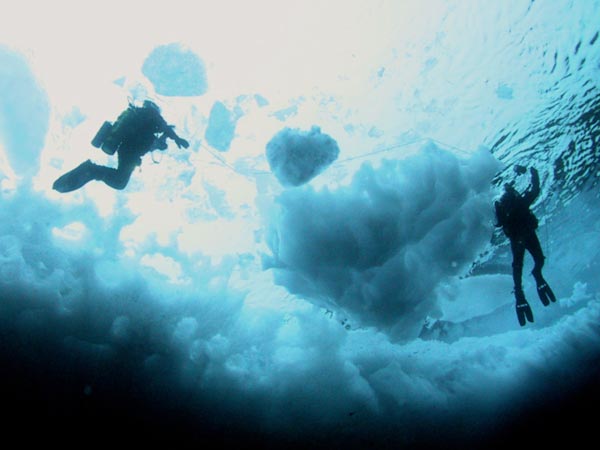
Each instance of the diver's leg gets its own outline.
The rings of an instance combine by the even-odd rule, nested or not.
[[[549,301],[555,302],[556,298],[553,292],[543,277],[542,273],[542,269],[544,265],[545,258],[538,238],[535,232],[533,230],[525,242],[526,248],[532,256],[534,260],[534,266],[532,273],[535,279],[539,298],[545,307],[551,302]]]
[[[135,166],[130,167],[120,167],[117,169],[102,167],[103,170],[99,173],[97,179],[103,182],[109,186],[117,190],[121,190],[125,188],[128,183]]]
[[[98,175],[98,180],[102,181],[109,186],[117,190],[121,190],[126,187],[135,168],[141,163],[141,159],[139,157],[132,155],[123,149],[119,149],[118,154],[118,169],[103,167],[102,170]]]
[[[103,182],[114,189],[120,190],[124,189],[127,185],[134,169],[141,164],[141,159],[137,156],[127,152],[120,150],[118,154],[119,159],[117,169],[102,166],[95,164],[88,160],[81,164],[76,168],[65,174],[56,180],[53,185],[53,189],[61,193],[70,192],[80,188],[92,180],[98,180]]]
[[[537,284],[543,283],[542,269],[544,265],[545,256],[544,255],[538,238],[535,232],[532,231],[525,241],[525,247],[529,252],[532,256],[534,261],[534,267],[532,273],[535,279]]]
[[[525,297],[522,287],[522,273],[524,257],[525,247],[522,240],[518,238],[514,239],[511,239],[511,249],[513,257],[513,261],[512,266],[513,270],[514,292],[516,303],[516,312],[519,323],[522,327],[525,325],[527,321],[534,322],[532,311]]]
[[[515,290],[522,291],[522,274],[524,258],[525,250],[525,246],[521,238],[515,238],[510,240],[511,245],[511,249],[513,257],[512,267],[513,273],[513,279]]]

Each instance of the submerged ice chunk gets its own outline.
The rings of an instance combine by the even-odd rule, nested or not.
[[[275,281],[293,294],[302,296],[320,307],[339,308],[359,322],[385,330],[398,337],[415,336],[426,316],[438,314],[439,308],[435,293],[437,287],[465,271],[487,244],[492,233],[491,181],[499,165],[489,151],[482,150],[467,159],[462,159],[431,144],[415,156],[401,160],[384,160],[379,167],[364,164],[355,175],[350,185],[330,190],[317,191],[311,188],[285,190],[277,199],[282,211],[270,223],[267,239],[273,257],[263,259],[264,267],[275,269]]]
[[[9,164],[17,175],[30,177],[38,171],[40,153],[44,145],[47,130],[49,125],[50,109],[47,95],[35,77],[27,61],[22,55],[0,46],[0,147],[4,148]]]
[[[235,131],[237,119],[236,115],[231,111],[221,102],[216,101],[211,109],[208,125],[205,135],[206,140],[211,146],[220,151],[225,151],[229,150],[232,141],[235,135]]]
[[[319,127],[313,126],[310,131],[306,132],[296,129],[285,128],[276,134],[269,142],[266,147],[266,155],[271,169],[282,185],[287,186],[299,186],[306,183],[325,170],[339,156],[339,148],[337,142],[326,134],[322,133]]]
[[[156,47],[145,60],[142,69],[143,74],[152,82],[157,93],[166,96],[198,96],[204,94],[207,90],[207,83],[204,63],[196,54],[180,45],[175,43]]]

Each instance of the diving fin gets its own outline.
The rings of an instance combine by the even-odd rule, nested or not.
[[[53,189],[61,193],[71,192],[80,188],[93,179],[93,166],[96,166],[89,160],[87,160],[74,169],[59,177],[53,184]]]
[[[517,316],[520,326],[525,326],[528,321],[532,323],[534,322],[533,315],[530,305],[528,304],[522,291],[515,291],[516,303],[516,310]]]
[[[537,286],[538,295],[541,301],[544,306],[548,306],[550,302],[556,302],[556,298],[555,295],[547,283],[545,281]]]

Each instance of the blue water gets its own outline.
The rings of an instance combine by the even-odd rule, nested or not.
[[[15,9],[12,21],[0,24],[0,383],[8,433],[25,443],[198,445],[321,448],[482,447],[548,443],[567,438],[576,446],[595,435],[594,417],[584,412],[600,399],[598,382],[600,347],[598,148],[600,137],[600,1],[483,1],[416,2],[268,3],[229,6],[174,2],[171,17],[138,7],[77,9],[59,5],[31,19],[25,7]],[[86,159],[113,166],[117,162],[88,144],[104,120],[114,120],[127,105],[150,97],[190,147],[149,154],[121,193],[95,181],[71,195],[51,190],[52,180]],[[529,177],[514,175],[515,163],[539,169],[543,191],[532,207],[540,222],[538,233],[546,258],[544,275],[558,296],[558,303],[545,307],[538,301],[527,256],[523,279],[536,322],[520,328],[515,315],[509,242],[494,224],[493,203],[509,180],[526,189]],[[110,19],[112,33],[101,33]]]

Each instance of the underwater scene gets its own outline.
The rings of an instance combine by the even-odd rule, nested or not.
[[[163,445],[172,448],[504,448],[514,445],[542,445],[565,439],[576,446],[595,436],[594,409],[600,399],[600,148],[600,1],[588,0],[311,0],[90,2],[26,0],[5,6],[0,18],[0,395],[5,436],[26,445]]]

